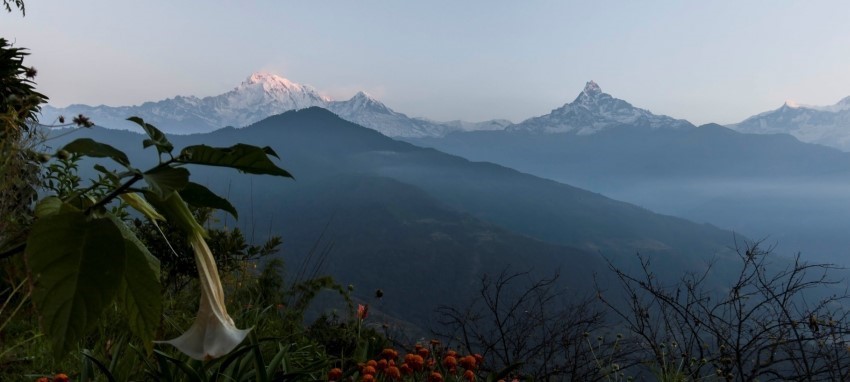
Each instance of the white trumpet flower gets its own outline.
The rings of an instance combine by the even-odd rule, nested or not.
[[[204,238],[203,228],[199,225],[178,196],[179,203],[172,201],[171,205],[182,204],[177,207],[180,211],[181,218],[192,219],[183,227],[190,227],[188,240],[193,248],[201,287],[201,298],[197,316],[192,326],[180,336],[171,340],[161,342],[173,345],[180,351],[194,359],[203,360],[213,359],[227,354],[237,347],[245,338],[252,329],[238,329],[227,312],[225,304],[224,293],[213,255]]]

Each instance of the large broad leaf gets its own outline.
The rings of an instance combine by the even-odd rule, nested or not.
[[[280,159],[280,158],[276,152],[270,147],[268,146],[266,146],[261,149],[269,156],[273,156],[276,158]]]
[[[63,150],[85,156],[103,158],[110,158],[122,165],[128,167],[130,162],[126,154],[123,152],[107,144],[97,142],[89,138],[81,138],[71,142],[62,148]]]
[[[156,211],[156,209],[137,193],[124,193],[119,196],[122,200],[137,211],[141,213],[151,221],[154,222],[158,220],[162,221],[166,220],[161,214]]]
[[[40,314],[44,331],[52,343],[54,353],[59,359],[75,346],[96,324],[103,310],[111,304],[119,290],[124,276],[126,259],[124,238],[115,223],[108,218],[90,219],[82,212],[68,210],[38,219],[33,225],[27,244],[26,255],[34,283],[32,299]]]
[[[182,198],[190,205],[196,207],[203,207],[219,209],[229,212],[234,218],[238,219],[238,213],[234,206],[227,200],[217,195],[205,187],[201,185],[191,182],[189,182],[179,193]]]
[[[204,228],[199,224],[188,207],[186,202],[182,198],[179,193],[171,193],[167,198],[162,198],[152,192],[145,192],[144,197],[159,213],[165,217],[169,224],[176,226],[185,233],[197,232],[205,232]]]
[[[250,145],[242,144],[238,144],[228,148],[216,148],[204,145],[197,145],[184,148],[177,159],[178,162],[213,166],[230,167],[246,173],[274,175],[288,177],[293,177],[290,173],[275,165],[268,157],[268,155],[277,155],[272,151]]]
[[[189,183],[189,171],[184,168],[175,168],[167,166],[162,166],[146,172],[143,174],[144,178],[150,189],[162,198],[166,198],[171,193],[182,189]]]
[[[35,207],[35,216],[40,218],[59,213],[63,206],[61,199],[55,196],[50,196],[42,199],[38,201]]]
[[[93,167],[95,170],[102,174],[109,179],[117,183],[120,181],[120,177],[114,172],[107,169],[107,168],[100,164],[95,164]]]
[[[120,230],[123,237],[126,257],[126,269],[118,296],[128,319],[130,329],[143,343],[147,350],[151,352],[156,330],[159,326],[163,308],[162,306],[160,276],[160,261],[153,256],[129,228],[114,215],[109,216]]]
[[[170,154],[173,149],[173,145],[169,142],[164,133],[155,127],[143,121],[143,119],[134,116],[127,119],[139,125],[143,128],[150,138],[143,141],[143,147],[146,148],[155,145],[159,154],[166,153]]]

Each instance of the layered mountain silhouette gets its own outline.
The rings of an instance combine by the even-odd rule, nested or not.
[[[327,110],[315,107],[274,116],[241,129],[229,128],[206,134],[171,137],[177,147],[201,143],[223,147],[239,142],[272,147],[281,156],[281,165],[295,175],[294,181],[224,172],[218,168],[192,168],[193,179],[230,198],[240,211],[241,221],[221,221],[227,225],[238,224],[258,240],[269,234],[283,235],[285,251],[281,255],[291,264],[297,264],[321,236],[334,247],[323,269],[344,284],[352,283],[360,296],[368,296],[378,287],[385,291],[381,309],[394,316],[424,325],[429,312],[439,304],[463,304],[476,293],[481,275],[508,269],[519,271],[529,270],[539,276],[561,269],[561,287],[570,289],[575,296],[592,291],[595,281],[605,285],[608,272],[603,256],[625,266],[634,265],[637,251],[655,259],[667,269],[664,277],[675,278],[683,272],[703,269],[710,259],[728,260],[734,241],[733,233],[714,227],[660,214],[598,194],[489,163],[477,162],[388,138],[374,131],[344,120]],[[155,164],[156,152],[142,150],[142,135],[129,132],[96,128],[82,133],[125,150],[139,168]]]
[[[603,92],[591,81],[575,100],[545,116],[530,119],[501,131],[453,133],[441,138],[405,139],[410,142],[474,160],[493,162],[535,175],[592,190],[660,212],[728,228],[748,236],[767,240],[786,253],[802,252],[811,258],[847,264],[844,256],[850,248],[850,237],[844,233],[844,227],[850,226],[850,155],[831,148],[804,143],[787,134],[744,134],[716,124],[696,127],[687,122],[653,114]],[[797,109],[785,107],[787,113],[798,113]],[[840,113],[840,111],[820,111],[817,113]]]
[[[765,134],[741,134],[718,125],[695,126],[686,121],[652,113],[606,93],[591,80],[574,100],[545,115],[531,118],[516,124],[501,120],[474,123],[461,121],[443,122],[407,117],[361,91],[346,101],[330,101],[311,88],[267,73],[256,73],[229,93],[208,98],[182,97],[123,108],[73,106],[63,110],[46,108],[45,117],[86,113],[98,124],[110,127],[126,126],[125,116],[137,114],[173,133],[210,131],[226,124],[240,127],[281,111],[317,105],[332,111],[339,116],[387,135],[475,160],[489,161],[560,182],[574,185],[662,212],[724,227],[755,237],[774,239],[790,252],[799,251],[823,255],[832,261],[850,246],[850,240],[838,227],[850,225],[850,203],[839,190],[848,189],[846,155],[826,148],[802,144],[790,135],[772,133],[788,132],[808,141],[841,146],[843,115],[850,112],[848,99],[828,107],[807,107],[789,103],[776,111],[762,114],[734,126],[738,130]]]

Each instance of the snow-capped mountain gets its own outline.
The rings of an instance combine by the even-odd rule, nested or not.
[[[438,137],[454,131],[503,129],[510,121],[499,120],[480,122],[455,121],[443,123],[421,118],[412,118],[402,113],[396,112],[364,92],[359,92],[347,101],[334,101],[321,95],[312,87],[295,83],[287,79],[270,73],[260,72],[253,74],[231,91],[220,95],[201,98],[193,96],[181,96],[154,102],[146,102],[140,105],[115,107],[105,106],[71,105],[65,108],[57,108],[47,105],[42,109],[42,121],[49,124],[61,115],[68,116],[83,114],[100,126],[120,129],[139,130],[136,125],[125,120],[130,116],[139,116],[168,133],[185,134],[207,132],[227,126],[243,127],[276,114],[316,106],[329,109],[344,119],[371,128],[391,137]]]
[[[328,104],[327,108],[344,119],[378,131],[385,135],[392,137],[418,138],[427,137],[442,137],[449,133],[457,131],[492,130],[501,130],[512,123],[506,120],[494,120],[479,122],[453,121],[447,122],[440,122],[422,118],[412,118],[402,113],[396,112],[365,92],[361,91],[347,101],[333,101]]]
[[[361,90],[348,101],[335,101],[328,103],[327,108],[344,119],[378,131],[387,136],[394,137],[418,137],[441,136],[446,133],[447,128],[441,124],[421,119],[411,118],[402,113],[396,112]]]
[[[603,92],[599,86],[593,81],[589,81],[583,90],[574,101],[554,110],[550,113],[542,116],[531,118],[517,124],[507,127],[507,131],[525,131],[543,133],[560,133],[569,132],[581,135],[595,133],[605,129],[622,126],[628,126],[647,127],[652,129],[694,127],[690,122],[661,115],[656,115],[646,110],[634,107],[629,103]]]
[[[244,126],[258,121],[269,116],[291,110],[317,106],[325,107],[330,100],[322,96],[314,89],[308,86],[297,84],[279,76],[268,73],[259,72],[253,74],[234,89],[221,95],[200,98],[193,96],[180,96],[155,102],[146,102],[140,105],[115,107],[103,106],[71,105],[62,109],[46,106],[42,112],[42,121],[50,122],[60,115],[72,115],[83,114],[90,117],[97,125],[122,129],[136,129],[135,125],[125,120],[128,116],[139,116],[167,132],[184,134],[210,131],[227,126]]]
[[[790,101],[786,102],[780,108],[753,116],[737,124],[727,126],[743,133],[768,134],[789,134],[804,142],[834,147],[844,151],[850,151],[850,97],[846,97],[834,105],[824,106],[818,106],[800,105]]]

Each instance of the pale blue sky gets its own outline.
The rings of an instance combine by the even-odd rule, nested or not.
[[[399,112],[441,120],[507,118],[516,122],[548,111],[572,100],[592,78],[608,93],[654,112],[701,123],[732,123],[756,113],[777,108],[788,98],[804,104],[833,104],[850,93],[850,2],[846,1],[407,1],[257,1],[191,0],[169,1],[61,0],[28,0],[26,18],[16,14],[0,14],[0,35],[32,50],[30,62],[39,70],[38,85],[58,107],[73,103],[128,105],[180,95],[215,95],[230,90],[256,70],[267,70],[312,87],[333,98],[344,99],[364,89]]]

